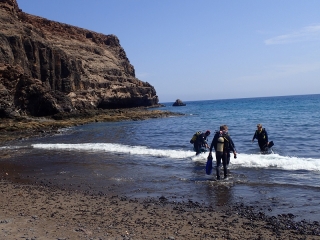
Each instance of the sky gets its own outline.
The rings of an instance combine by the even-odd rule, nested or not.
[[[108,35],[113,34],[117,36],[130,62],[134,67],[137,78],[154,86],[160,103],[173,102],[177,99],[186,101],[263,97],[312,94],[320,94],[320,1],[316,0],[201,0],[17,0],[19,7],[24,12]]]

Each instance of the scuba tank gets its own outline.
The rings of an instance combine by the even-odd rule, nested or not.
[[[199,131],[195,133],[190,141],[191,144],[195,143],[198,137],[198,136],[203,132]]]
[[[224,137],[220,136],[217,141],[217,150],[215,151],[219,152],[223,152],[224,146]]]

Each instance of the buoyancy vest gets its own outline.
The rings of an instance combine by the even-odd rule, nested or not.
[[[203,132],[200,131],[196,132],[193,136],[190,141],[191,144],[195,143],[199,135],[203,134],[201,133]]]
[[[256,130],[256,134],[255,132],[256,138],[259,140],[257,141],[261,141],[265,140],[266,136],[266,132],[264,127],[261,131]]]

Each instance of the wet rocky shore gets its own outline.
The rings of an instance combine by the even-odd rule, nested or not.
[[[130,108],[126,109],[91,110],[81,111],[71,113],[62,113],[47,117],[42,117],[38,118],[34,117],[30,117],[2,118],[0,122],[0,144],[8,141],[32,137],[43,136],[56,133],[62,128],[81,125],[96,122],[105,122],[126,121],[130,120],[135,121],[144,120],[150,118],[157,118],[180,115],[180,114],[172,112],[149,108]]]
[[[294,214],[281,214],[277,216],[267,216],[258,204],[254,206],[247,206],[242,203],[231,205],[212,206],[207,204],[191,201],[177,202],[170,200],[164,196],[157,198],[132,199],[112,192],[106,193],[92,192],[83,189],[71,190],[66,187],[60,187],[37,180],[32,183],[18,179],[12,179],[3,166],[8,160],[3,151],[0,158],[0,239],[133,239],[267,239],[320,239],[320,221],[296,221]],[[0,122],[1,144],[8,143],[13,140],[22,139],[30,137],[43,136],[57,132],[61,128],[85,124],[90,122],[140,120],[151,118],[166,117],[179,114],[153,109],[115,109],[96,112],[89,111],[72,114],[57,115],[50,118],[31,118],[9,119]]]

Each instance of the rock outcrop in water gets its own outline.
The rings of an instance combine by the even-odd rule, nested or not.
[[[179,99],[177,99],[173,104],[172,106],[186,106],[186,104]]]
[[[130,63],[124,50],[121,46],[117,37],[113,35],[105,35],[77,27],[52,21],[22,12],[19,8],[16,0],[0,0],[0,117],[31,116],[47,116],[56,114],[85,110],[123,108],[146,106],[153,106],[158,104],[158,97],[153,86],[136,78],[134,68]]]

